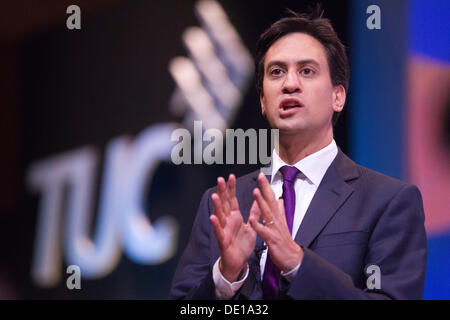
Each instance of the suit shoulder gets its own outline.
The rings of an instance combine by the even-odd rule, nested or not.
[[[374,170],[357,164],[358,170],[360,173],[361,182],[369,185],[371,189],[373,189],[396,194],[402,190],[407,189],[414,189],[418,190],[417,186],[407,182],[390,176]]]

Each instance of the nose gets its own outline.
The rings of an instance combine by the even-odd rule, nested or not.
[[[298,77],[297,76],[296,72],[292,71],[291,71],[287,73],[283,83],[282,91],[286,94],[289,93],[301,92],[301,85]]]

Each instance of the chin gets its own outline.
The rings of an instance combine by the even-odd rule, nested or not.
[[[296,119],[297,121],[288,121],[284,120],[280,121],[277,124],[276,128],[277,128],[282,132],[284,133],[295,132],[303,131],[308,129],[308,126],[303,121],[299,121]]]
[[[281,135],[297,135],[302,133],[306,131],[305,129],[299,126],[292,127],[290,126],[283,126],[278,128]]]

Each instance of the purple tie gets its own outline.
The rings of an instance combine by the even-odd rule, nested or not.
[[[283,193],[282,197],[284,201],[285,214],[288,227],[291,234],[292,234],[292,230],[295,207],[295,188],[294,190],[295,178],[300,171],[295,167],[289,166],[282,166],[280,170],[283,177]],[[263,278],[263,298],[267,300],[273,300],[277,298],[278,290],[278,286],[280,278],[280,270],[271,260],[268,253]]]

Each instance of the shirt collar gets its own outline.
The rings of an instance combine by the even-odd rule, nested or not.
[[[302,172],[314,185],[319,186],[320,183],[328,168],[338,153],[338,149],[334,139],[333,139],[331,143],[325,147],[318,151],[304,158],[298,162],[293,165]],[[279,170],[282,166],[287,165],[280,157],[274,148],[272,159],[271,182],[278,179],[283,179]]]

